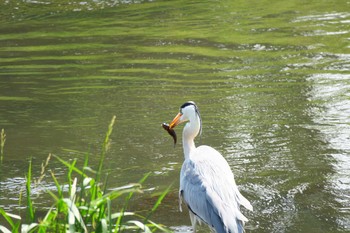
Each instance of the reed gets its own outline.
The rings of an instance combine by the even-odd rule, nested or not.
[[[136,230],[143,232],[152,232],[156,231],[171,232],[165,227],[150,220],[151,216],[158,207],[165,196],[169,191],[169,188],[164,191],[146,217],[140,215],[134,212],[127,211],[128,205],[134,193],[142,193],[142,184],[150,174],[146,174],[139,182],[107,190],[106,189],[106,180],[101,182],[103,170],[103,166],[110,143],[110,138],[115,122],[115,115],[109,125],[102,147],[102,150],[99,163],[96,172],[89,168],[89,154],[85,156],[84,164],[81,169],[76,166],[76,160],[68,162],[56,155],[50,154],[45,163],[42,164],[41,174],[37,181],[32,181],[32,163],[30,160],[26,181],[27,216],[25,220],[20,216],[9,213],[0,208],[0,215],[6,220],[8,227],[0,224],[0,230],[6,233],[11,232],[38,232],[42,233],[47,232],[84,232],[109,233],[128,232]],[[44,216],[37,216],[34,205],[31,198],[31,190],[32,182],[37,185],[40,185],[40,181],[44,178],[45,171],[49,163],[51,156],[61,162],[68,169],[66,181],[60,183],[52,170],[51,177],[56,187],[57,192],[47,191],[53,199],[52,205]],[[112,207],[112,202],[123,197],[124,204],[119,210],[114,211]],[[68,190],[64,190],[63,187],[68,187]]]
[[[4,152],[5,143],[6,141],[6,137],[5,130],[4,129],[1,130],[0,139],[0,162],[4,161],[3,160]]]

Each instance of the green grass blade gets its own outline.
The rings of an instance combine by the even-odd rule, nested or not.
[[[122,219],[125,214],[126,213],[124,208],[122,208],[120,212],[114,215],[117,217],[117,220],[115,224],[115,232],[120,232],[121,230],[121,223]],[[113,219],[113,216],[112,217]]]
[[[73,162],[69,167],[69,170],[67,174],[67,181],[68,179],[69,188],[68,192],[71,193],[72,193],[72,174],[73,170],[75,167],[75,165],[77,161],[75,158]]]
[[[11,218],[10,214],[6,212],[1,208],[0,209],[0,213],[10,225],[13,229],[15,226],[15,225],[12,219]],[[19,219],[20,219],[20,218],[18,215]]]
[[[146,173],[143,177],[143,178],[140,179],[139,183],[142,184],[144,183],[147,178],[151,175],[151,172]]]
[[[58,199],[59,201],[59,197],[54,194],[54,193],[49,190],[47,190],[47,193],[51,195],[57,203]]]
[[[157,201],[153,207],[151,211],[153,213],[158,207],[161,203],[162,201],[169,192],[172,185],[170,185],[160,196]]]
[[[129,202],[133,195],[135,191],[129,191],[129,196],[128,194],[124,202],[124,205],[120,211],[120,214],[116,222],[116,226],[115,230],[116,232],[120,232],[122,230],[122,226],[121,222],[122,222],[124,215],[125,217],[125,212],[129,203]],[[139,182],[140,187],[141,189],[141,184],[145,182],[145,181],[149,176],[151,173],[150,171],[148,174],[147,172]],[[140,191],[139,189],[138,191]]]
[[[169,192],[172,186],[172,185],[173,184],[169,185],[167,189],[164,191],[162,193],[159,197],[151,210],[145,219],[144,222],[145,224],[148,221],[151,216],[156,210],[158,208],[162,201]]]
[[[161,225],[154,222],[150,220],[148,220],[149,223],[156,228],[162,231],[163,232],[171,233],[173,232],[167,229]]]
[[[27,203],[27,211],[30,221],[30,222],[34,222],[35,215],[35,211],[32,203],[31,196],[31,180],[32,166],[32,162],[30,159],[28,171],[26,179],[26,185]]]
[[[61,187],[55,176],[53,172],[51,170],[51,175],[53,179],[56,186],[58,193],[58,195],[57,202],[59,198],[63,198],[63,195]]]
[[[65,161],[59,157],[53,154],[51,155],[54,157],[67,167],[70,169],[71,169],[76,172],[80,175],[84,175],[84,172],[77,168],[71,164]]]
[[[109,228],[108,226],[109,230],[109,232],[112,233],[112,224],[111,217],[112,219],[111,212],[111,201],[108,197],[107,200],[107,216]]]
[[[130,200],[134,194],[134,191],[129,191],[129,194],[126,199],[124,204],[124,208],[122,209],[126,209]],[[146,173],[140,181],[138,182],[139,188],[141,188],[141,184],[143,184],[148,177],[149,177],[151,173],[149,172],[150,173]],[[134,190],[137,191],[141,191],[139,190]]]
[[[53,211],[54,209],[53,205],[46,214],[44,218],[41,223],[41,225],[46,225],[51,222],[51,220],[56,218],[57,216],[56,212],[57,213],[58,212]]]

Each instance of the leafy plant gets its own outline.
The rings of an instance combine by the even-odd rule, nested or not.
[[[89,156],[85,156],[84,164],[82,169],[76,167],[76,159],[72,162],[67,162],[58,156],[50,154],[45,163],[42,164],[42,169],[41,174],[35,184],[39,185],[44,176],[45,170],[52,156],[68,168],[67,179],[67,183],[60,183],[56,177],[53,171],[51,171],[51,177],[56,187],[57,192],[48,191],[54,201],[54,203],[42,219],[38,218],[31,197],[32,173],[32,164],[30,160],[26,181],[27,214],[26,223],[23,223],[21,216],[8,213],[0,208],[0,213],[7,222],[10,228],[0,225],[0,231],[7,232],[40,232],[88,232],[122,232],[139,229],[143,232],[154,232],[156,229],[164,232],[170,232],[164,226],[157,224],[149,219],[154,212],[158,207],[165,196],[169,192],[169,188],[162,193],[150,212],[146,217],[141,216],[134,212],[127,212],[128,204],[134,194],[142,192],[142,184],[150,174],[146,174],[139,182],[111,189],[106,193],[106,182],[102,186],[101,177],[104,161],[110,145],[110,138],[115,122],[115,115],[110,122],[102,147],[102,150],[97,171],[94,171],[88,166]],[[119,211],[113,212],[112,205],[112,201],[125,196],[124,204]],[[68,191],[65,191],[63,187],[68,187]],[[93,173],[95,177],[88,175]]]

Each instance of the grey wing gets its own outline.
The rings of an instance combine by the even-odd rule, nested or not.
[[[184,163],[181,170],[180,183],[180,194],[182,198],[188,207],[191,212],[200,220],[204,222],[213,228],[218,232],[226,232],[228,229],[224,229],[224,225],[222,220],[218,213],[218,208],[214,205],[215,201],[215,196],[208,188],[206,182],[203,177],[200,173],[195,167],[192,161],[189,160]]]

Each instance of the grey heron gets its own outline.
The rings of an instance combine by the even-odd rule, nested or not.
[[[244,223],[249,220],[240,212],[240,204],[252,212],[253,208],[249,201],[240,193],[235,182],[234,177],[229,165],[225,159],[218,151],[211,147],[204,145],[196,147],[194,141],[195,137],[201,133],[201,117],[197,106],[194,102],[190,101],[185,103],[180,107],[180,111],[172,121],[169,126],[171,130],[180,123],[187,122],[184,127],[182,137],[184,156],[184,161],[181,170],[179,196],[180,211],[182,211],[181,204],[182,200],[186,204],[189,210],[190,218],[194,233],[196,230],[196,223],[204,222],[214,231],[218,233],[240,233],[244,232]]]

